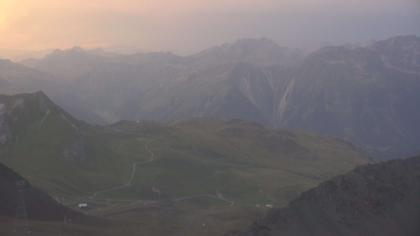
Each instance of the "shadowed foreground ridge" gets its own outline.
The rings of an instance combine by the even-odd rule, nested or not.
[[[251,226],[242,236],[272,236],[277,235],[286,236],[290,235],[297,236],[375,236],[396,236],[420,236],[420,156],[409,159],[393,161],[360,167],[349,173],[322,184],[318,187],[304,193],[287,207],[282,209],[272,211],[263,219]],[[226,235],[236,235],[234,232]]]
[[[19,207],[26,209],[20,209],[25,212],[26,216],[22,215],[19,217],[26,217],[31,220],[62,220],[65,215],[69,217],[81,216],[81,215],[61,205],[45,193],[31,186],[31,184],[10,169],[0,163],[0,216],[9,217],[16,217]]]

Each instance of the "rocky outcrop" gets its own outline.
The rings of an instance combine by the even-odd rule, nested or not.
[[[410,159],[393,161],[360,167],[349,173],[326,182],[318,187],[302,194],[299,198],[290,203],[288,207],[272,211],[263,219],[257,222],[242,234],[237,233],[233,235],[250,236],[363,236],[415,236],[420,235],[420,190],[420,156]]]

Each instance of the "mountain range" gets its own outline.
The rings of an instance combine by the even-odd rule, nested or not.
[[[420,157],[386,161],[420,154],[420,109],[420,38],[416,36],[397,36],[363,45],[328,46],[311,52],[281,47],[269,39],[244,39],[211,48],[189,56],[180,56],[168,52],[142,53],[124,55],[107,52],[101,49],[89,50],[76,47],[68,50],[55,50],[43,58],[25,60],[18,63],[0,59],[0,235],[28,234],[45,236],[66,235],[134,235],[209,236],[218,235],[241,236],[394,235],[415,236],[419,235]]]
[[[240,119],[252,121],[276,128],[296,129],[339,138],[349,141],[380,157],[400,157],[413,155],[420,151],[418,143],[420,131],[416,121],[420,118],[420,114],[416,108],[420,101],[418,94],[420,87],[420,38],[416,36],[399,36],[375,42],[365,46],[329,46],[310,53],[281,47],[267,39],[243,39],[233,43],[211,48],[190,56],[179,56],[169,53],[149,53],[129,55],[118,55],[98,50],[85,50],[78,48],[67,50],[57,50],[43,58],[23,61],[26,67],[5,62],[9,66],[1,67],[0,76],[2,83],[24,90],[43,90],[56,102],[78,118],[95,123],[111,123],[123,120],[149,120],[169,123],[189,120],[193,118],[210,118],[223,120]],[[34,82],[42,79],[50,82]]]
[[[29,180],[24,179],[10,169],[0,164],[0,188],[2,192],[0,208],[0,233],[7,229],[1,217],[13,218],[19,214],[19,186],[25,187],[24,198],[29,220],[57,220],[66,215],[79,215],[61,204],[73,207],[77,203],[86,201],[94,210],[87,213],[96,217],[105,217],[112,222],[100,229],[93,224],[82,226],[71,223],[62,224],[30,223],[32,229],[37,229],[43,235],[54,235],[54,229],[86,235],[132,235],[139,232],[139,223],[143,233],[158,235],[220,235],[226,231],[228,236],[315,235],[393,235],[416,236],[420,231],[418,224],[420,213],[418,198],[420,191],[420,157],[363,165],[369,162],[367,157],[350,144],[336,139],[283,130],[268,129],[258,124],[239,120],[219,121],[198,119],[169,125],[138,121],[123,121],[107,126],[94,126],[76,119],[49,99],[43,92],[0,97],[0,160]],[[242,232],[236,232],[261,214],[256,209],[277,207]],[[38,189],[43,189],[59,200],[60,204]],[[17,221],[21,227],[24,221]]]

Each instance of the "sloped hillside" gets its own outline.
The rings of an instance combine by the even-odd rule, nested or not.
[[[22,217],[22,219],[35,220],[52,220],[61,221],[66,214],[70,218],[78,215],[78,214],[59,204],[47,194],[31,186],[31,184],[16,173],[0,163],[0,216],[7,217]]]
[[[330,135],[348,140],[363,147],[380,153],[379,157],[399,157],[414,155],[419,151],[417,143],[420,131],[416,121],[420,116],[417,107],[420,101],[418,94],[420,87],[420,74],[413,69],[414,65],[419,66],[418,58],[420,54],[419,48],[420,42],[419,37],[398,37],[378,42],[369,47],[361,48],[331,47],[323,49],[309,56],[303,64],[287,75],[289,88],[279,104],[280,109],[276,113],[276,124],[281,127],[296,128],[325,135]],[[405,58],[405,62],[397,58]],[[401,61],[400,65],[395,61]],[[405,49],[410,48],[414,50]]]
[[[30,183],[50,193],[63,204],[74,207],[81,202],[87,202],[93,207],[92,214],[102,216],[117,215],[154,204],[158,206],[160,217],[165,217],[168,226],[161,229],[174,235],[204,234],[202,226],[188,232],[182,230],[194,220],[199,222],[209,219],[216,221],[208,226],[206,235],[218,233],[249,222],[255,211],[264,211],[266,207],[260,208],[255,206],[275,205],[283,206],[303,191],[315,186],[322,181],[345,172],[368,161],[365,155],[350,144],[336,139],[282,130],[273,130],[254,123],[237,120],[225,122],[199,120],[167,125],[137,121],[125,121],[107,126],[92,126],[75,119],[55,104],[43,92],[0,97],[0,127],[2,134],[0,148],[0,161],[27,178]],[[160,218],[148,218],[139,213],[135,216],[123,216],[124,221],[136,217],[147,220],[151,233],[159,231],[161,227],[154,227]],[[224,214],[240,215],[223,221]],[[168,211],[175,216],[167,219]]]
[[[400,160],[360,167],[349,173],[326,182],[314,189],[304,193],[298,198],[290,203],[288,207],[270,212],[265,218],[257,222],[242,235],[247,236],[289,236],[331,236],[335,235],[350,236],[368,235],[373,236],[415,236],[420,234],[420,227],[418,223],[420,219],[420,157],[416,157],[405,160]]]
[[[55,104],[41,91],[34,94],[25,94],[13,96],[0,96],[0,104],[2,112],[0,129],[5,130],[0,147],[1,161],[18,172],[28,177],[30,181],[52,193],[79,193],[88,189],[94,184],[100,185],[101,181],[113,183],[117,180],[104,177],[105,173],[113,173],[126,170],[124,164],[119,164],[105,152],[102,156],[100,149],[96,155],[90,154],[90,145],[88,141],[86,130],[87,125],[75,119]],[[95,158],[100,156],[101,159],[97,162]]]
[[[294,192],[298,192],[322,180],[343,172],[367,161],[363,155],[349,144],[337,140],[290,132],[270,130],[256,124],[235,120],[228,122],[210,122],[202,121],[181,123],[169,126],[140,122],[121,122],[111,126],[91,126],[77,120],[50,101],[42,92],[34,94],[0,97],[1,109],[1,121],[0,129],[4,130],[0,150],[1,160],[21,173],[30,176],[30,180],[55,193],[87,194],[91,191],[124,183],[134,174],[131,188],[152,188],[152,184],[158,185],[168,194],[176,196],[222,191],[228,192],[240,200],[264,197],[264,193],[255,195],[254,190],[263,187],[274,194],[277,190],[265,185],[264,178],[278,178]],[[146,163],[138,167],[138,172],[132,173],[133,163]],[[279,200],[283,201],[290,197],[279,191]],[[184,184],[182,188],[176,187],[177,181]],[[286,178],[294,178],[295,183],[288,182]],[[252,182],[240,182],[245,178],[249,178]],[[134,189],[125,194],[133,195]],[[148,191],[143,190],[141,195]]]

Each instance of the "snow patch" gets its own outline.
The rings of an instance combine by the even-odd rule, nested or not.
[[[278,116],[280,119],[280,121],[283,117],[288,107],[288,102],[294,88],[295,84],[295,78],[293,78],[286,87],[285,92],[279,104],[278,112]]]
[[[40,127],[42,127],[44,123],[50,114],[51,113],[50,110],[47,110],[44,116],[40,122]]]

